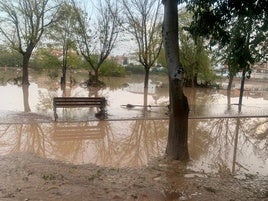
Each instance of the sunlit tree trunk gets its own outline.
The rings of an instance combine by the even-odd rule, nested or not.
[[[167,64],[169,71],[169,86],[170,108],[169,130],[168,137],[168,141],[166,151],[167,156],[173,159],[180,160],[189,160],[188,145],[188,120],[189,108],[187,99],[183,92],[183,69],[179,65],[179,60],[178,55],[179,55],[178,32],[178,7],[177,9],[178,1],[176,0],[163,0],[163,4],[165,5],[164,15],[163,34],[164,45]]]

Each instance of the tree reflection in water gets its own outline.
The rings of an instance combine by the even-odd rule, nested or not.
[[[1,130],[1,138],[0,138],[3,150],[3,152],[1,149],[1,154],[13,153],[22,152],[26,152],[35,153],[39,155],[39,156],[46,157],[47,148],[46,143],[50,141],[46,139],[49,137],[45,134],[48,133],[43,130],[47,130],[39,124],[37,123],[33,123],[31,124],[12,124],[2,125],[0,126]]]
[[[121,167],[138,167],[147,164],[150,159],[154,157],[163,157],[166,145],[166,141],[168,129],[168,120],[144,120],[110,121],[68,122],[46,123],[34,123],[35,119],[31,119],[32,124],[0,124],[0,155],[17,152],[31,152],[43,157],[56,159],[77,164],[89,163],[93,163],[104,166]],[[268,162],[268,118],[223,118],[219,119],[189,119],[189,146],[191,161],[187,166],[193,170],[209,172],[218,172],[230,174],[246,173],[254,173],[267,174]]]
[[[139,166],[146,165],[149,159],[163,154],[163,146],[166,142],[167,125],[166,120],[135,120],[137,121],[132,121],[112,122],[107,130],[108,132],[104,140],[97,145],[95,145],[97,152],[95,159],[97,163],[103,165],[107,166],[120,167],[134,167]]]
[[[190,135],[190,153],[194,161],[192,165],[194,168],[198,167],[206,171],[211,171],[211,169],[218,172],[231,173],[247,172],[254,173],[258,172],[264,175],[268,167],[268,140],[267,135],[268,123],[268,119],[264,118],[223,118],[220,119],[192,120],[190,125],[193,135]]]

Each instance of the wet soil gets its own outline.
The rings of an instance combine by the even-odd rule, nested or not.
[[[226,201],[243,200],[268,200],[268,179],[264,177],[261,178],[253,175],[247,175],[243,178],[236,178],[228,173],[224,173],[214,175],[194,172],[185,168],[186,166],[180,162],[163,159],[154,159],[148,166],[140,168],[111,168],[99,167],[91,164],[83,165],[72,165],[49,159],[44,159],[28,153],[21,153],[3,156],[0,156],[0,200],[7,201],[74,201],[86,201],[90,200],[105,201],[111,200],[120,201],[166,201],[189,200],[207,201],[208,200]]]

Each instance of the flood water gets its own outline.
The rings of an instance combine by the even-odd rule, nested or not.
[[[104,80],[107,86],[100,89],[89,89],[80,84],[84,78],[80,74],[76,75],[77,84],[73,86],[67,86],[64,93],[56,80],[52,80],[45,76],[32,73],[31,82],[28,90],[23,90],[11,80],[2,83],[0,87],[0,154],[2,155],[19,152],[27,152],[34,153],[42,157],[60,160],[68,163],[81,164],[93,163],[98,165],[110,167],[138,167],[146,165],[154,158],[164,156],[168,131],[168,93],[167,80],[165,76],[151,76],[148,98],[148,110],[143,109],[143,76],[134,76],[123,78],[108,78]],[[238,100],[237,89],[233,89],[231,100],[232,105],[227,106],[226,90],[206,89],[184,89],[190,103],[189,131],[189,149],[191,160],[188,165],[189,169],[200,172],[228,172],[236,174],[242,173],[268,175],[268,103],[267,96],[268,82],[262,82],[262,90],[246,90],[241,112],[238,112]],[[64,109],[57,109],[59,119],[55,123],[53,116],[52,97],[64,94],[68,96],[103,96],[108,100],[106,120],[99,121],[95,116],[96,108]],[[125,106],[131,104],[131,109]]]

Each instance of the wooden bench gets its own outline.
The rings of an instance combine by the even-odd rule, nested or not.
[[[58,117],[56,109],[59,108],[69,108],[86,107],[96,107],[100,109],[100,113],[105,114],[106,99],[103,97],[54,97],[53,100],[53,107],[55,122],[58,118]]]

